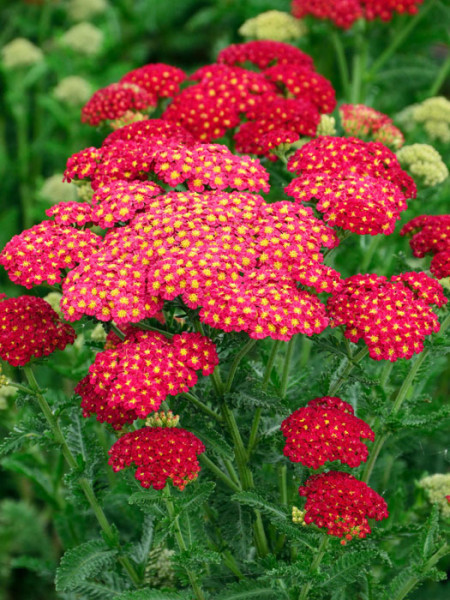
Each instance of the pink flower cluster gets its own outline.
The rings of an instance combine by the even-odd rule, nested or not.
[[[410,245],[414,255],[420,258],[429,253],[434,255],[431,262],[430,271],[439,279],[445,278],[450,276],[450,215],[421,215],[410,220],[402,229],[400,233],[405,236],[411,236]]]
[[[361,337],[369,348],[369,355],[376,360],[384,359],[393,362],[400,358],[409,358],[423,350],[423,343],[426,336],[440,329],[438,318],[429,305],[443,306],[447,301],[439,283],[425,274],[412,272],[392,277],[390,281],[385,277],[376,275],[356,275],[345,279],[342,288],[328,299],[328,309],[332,327],[345,326],[345,336],[351,341],[356,343]]]
[[[49,355],[57,349],[63,350],[67,344],[71,344],[75,341],[76,335],[74,329],[69,325],[62,322],[57,314],[46,301],[40,298],[31,296],[22,296],[15,298],[7,298],[0,294],[0,357],[13,366],[22,366],[28,363],[31,359]]]
[[[357,467],[367,460],[368,452],[367,446],[360,440],[367,439],[374,441],[374,433],[367,423],[356,417],[352,406],[336,397],[321,397],[309,401],[306,406],[297,410],[284,420],[281,426],[281,430],[286,439],[284,454],[293,462],[299,462],[309,468],[317,469],[328,461],[338,460],[352,467]]]
[[[339,108],[342,126],[347,135],[361,137],[371,137],[376,141],[380,142],[395,149],[400,148],[404,143],[404,137],[402,133],[394,124],[391,118],[384,114],[372,108],[362,104],[343,104]]]
[[[382,520],[388,517],[387,504],[383,498],[363,482],[346,473],[334,471],[311,476],[299,490],[300,495],[306,498],[304,523],[314,523],[321,528],[326,528],[328,535],[344,538],[341,543],[345,544],[346,540],[350,540],[354,537],[365,538],[371,531],[368,519]]]
[[[158,411],[161,404],[168,395],[177,395],[195,385],[197,381],[196,371],[201,370],[204,375],[210,375],[218,363],[217,353],[214,345],[208,338],[196,333],[185,333],[175,336],[170,340],[158,333],[130,329],[127,337],[115,346],[97,354],[94,362],[89,369],[89,374],[78,384],[76,391],[82,398],[83,413],[85,417],[96,413],[98,421],[110,423],[115,429],[119,429],[126,423],[132,422],[138,418],[145,418],[149,413]]]
[[[180,428],[150,427],[145,427],[125,434],[117,441],[113,445],[109,452],[110,456],[109,463],[116,472],[132,465],[137,467],[135,474],[136,478],[144,488],[152,487],[157,490],[163,489],[168,481],[181,490],[190,482],[196,479],[200,470],[198,455],[204,452],[205,448],[202,442],[190,432]]]
[[[285,188],[285,192],[300,202],[317,201],[316,207],[330,224],[360,234],[375,235],[379,233],[389,234],[394,230],[396,221],[400,218],[400,213],[407,208],[406,199],[416,196],[416,188],[413,180],[401,167],[394,153],[380,143],[374,142],[365,142],[356,138],[339,138],[328,136],[322,136],[306,144],[291,157],[287,169],[299,175]]]

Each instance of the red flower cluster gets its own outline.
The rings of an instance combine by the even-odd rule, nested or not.
[[[152,63],[131,71],[121,78],[120,82],[123,83],[136,85],[158,98],[167,97],[172,97],[178,93],[180,85],[186,78],[186,74],[180,69],[176,67],[162,63]]]
[[[319,527],[328,529],[326,534],[345,538],[341,543],[345,544],[346,540],[350,540],[354,537],[365,538],[371,531],[368,518],[380,520],[388,517],[387,504],[383,498],[363,482],[348,474],[341,472],[332,471],[312,476],[299,489],[299,495],[307,498],[305,506],[306,513],[304,519],[305,524],[314,523]]]
[[[339,138],[327,136],[321,136],[298,149],[288,162],[288,170],[299,175],[285,188],[286,192],[300,202],[318,200],[316,207],[332,225],[336,225],[359,234],[391,233],[394,229],[401,212],[407,208],[405,199],[415,196],[416,190],[414,182],[408,174],[402,170],[394,153],[380,143],[374,142],[365,142],[356,138]]]
[[[64,282],[62,307],[68,319],[75,320],[85,313],[106,321],[112,319],[119,323],[137,322],[158,312],[164,300],[172,300],[179,295],[190,308],[201,308],[200,317],[204,322],[227,330],[248,331],[249,335],[257,338],[269,335],[278,339],[288,339],[296,332],[311,334],[322,330],[327,323],[324,307],[312,292],[298,289],[298,283],[324,293],[339,288],[339,274],[322,264],[321,247],[334,247],[338,242],[334,232],[314,217],[311,209],[281,201],[269,205],[260,197],[248,193],[203,192],[173,192],[152,198],[141,214],[136,215],[128,225],[110,230],[104,239],[97,253],[70,272]]]
[[[374,432],[364,421],[354,416],[353,407],[339,398],[333,397],[314,398],[304,407],[297,410],[284,420],[281,426],[281,430],[286,439],[284,454],[293,462],[299,462],[309,468],[317,469],[328,461],[338,460],[352,467],[358,467],[362,461],[366,462],[368,454],[368,448],[360,439],[368,439],[374,442]]]
[[[136,478],[144,488],[152,487],[157,490],[163,490],[168,480],[182,491],[188,483],[196,479],[200,470],[197,456],[204,452],[205,448],[202,442],[187,430],[175,428],[145,427],[126,434],[113,444],[109,452],[110,456],[109,463],[116,472],[134,464],[137,468],[135,474]]]
[[[309,67],[301,67],[296,64],[280,64],[270,67],[264,71],[264,75],[271,81],[275,83],[285,91],[296,98],[306,100],[316,106],[320,113],[331,113],[336,106],[336,101],[335,92],[330,82],[320,74],[316,73]]]
[[[50,221],[43,222],[25,231],[11,239],[0,254],[0,263],[8,272],[9,277],[12,281],[29,289],[34,286],[47,282],[52,285],[61,281],[61,270],[70,269],[90,256],[97,248],[101,238],[90,231],[82,231]]]
[[[186,77],[185,73],[178,68],[160,63],[146,65],[128,73],[117,83],[112,84],[95,92],[82,110],[82,121],[94,126],[106,121],[110,121],[118,119],[130,112],[139,111],[146,111],[157,106],[159,98],[172,96],[179,92],[179,85]]]
[[[292,45],[278,41],[266,40],[259,40],[238,44],[232,44],[220,51],[217,58],[217,62],[232,66],[240,64],[251,63],[262,70],[274,64],[295,64],[301,67],[308,67],[313,69],[313,61],[311,57]]]
[[[362,104],[344,104],[339,107],[339,112],[343,128],[346,134],[353,136],[364,137],[368,136],[379,142],[397,149],[403,145],[404,141],[404,137],[402,133],[393,123],[392,119],[386,115]]]
[[[424,0],[293,0],[292,5],[292,11],[295,17],[302,18],[310,14],[319,19],[329,19],[334,22],[336,26],[345,29],[350,28],[356,20],[363,18],[367,20],[372,20],[379,18],[384,21],[388,21],[392,19],[394,13],[404,14],[405,13],[412,15],[417,13],[418,7]]]
[[[158,119],[147,119],[130,124],[110,133],[104,140],[102,146],[106,146],[114,143],[120,140],[127,142],[132,141],[137,143],[149,141],[153,139],[163,147],[166,140],[190,146],[196,144],[196,139],[184,128],[166,120]]]
[[[82,122],[87,123],[92,126],[96,126],[105,121],[118,119],[129,111],[144,111],[157,105],[157,100],[156,96],[136,85],[128,83],[114,83],[95,92],[82,109]]]
[[[410,243],[414,256],[422,258],[427,253],[434,254],[430,267],[430,271],[439,279],[449,277],[450,275],[450,215],[421,215],[408,222],[402,229],[400,235],[412,235]]]
[[[22,296],[15,298],[6,298],[4,296],[0,298],[0,357],[13,366],[22,366],[28,363],[31,359],[49,355],[57,349],[63,350],[67,344],[71,344],[75,341],[76,335],[74,329],[69,325],[62,322],[57,314],[46,301],[40,298],[31,296]]]
[[[269,189],[268,183],[269,175],[257,159],[232,154],[226,146],[209,144],[198,144],[187,146],[166,138],[153,137],[139,142],[119,140],[106,144],[100,149],[87,149],[75,154],[68,160],[65,176],[68,181],[76,177],[80,179],[90,177],[94,188],[114,180],[147,180],[149,172],[156,174],[160,181],[174,187],[185,182],[190,190],[202,191],[207,187],[221,190],[227,188],[255,191]]]
[[[175,335],[171,341],[159,333],[130,330],[125,340],[102,352],[98,353],[94,362],[89,369],[89,375],[78,384],[76,391],[82,398],[83,413],[85,417],[96,413],[98,421],[110,423],[115,429],[119,429],[125,424],[159,410],[161,404],[168,395],[176,395],[195,385],[197,381],[196,371],[201,369],[204,375],[210,375],[218,363],[217,353],[214,345],[208,338],[196,333],[186,333]]]
[[[329,298],[328,307],[332,328],[343,324],[346,328],[345,336],[351,341],[356,343],[362,337],[369,349],[369,355],[376,360],[386,359],[393,362],[400,358],[411,358],[414,353],[420,353],[423,349],[423,342],[426,335],[439,331],[440,326],[437,317],[428,305],[435,304],[440,307],[447,302],[439,283],[424,273],[404,273],[389,280],[381,275],[355,275],[344,280],[343,287]]]

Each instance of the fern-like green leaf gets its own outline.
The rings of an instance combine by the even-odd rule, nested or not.
[[[193,595],[189,596],[184,594],[176,592],[166,592],[158,590],[145,589],[141,590],[126,592],[115,597],[114,600],[185,600]]]
[[[67,551],[62,558],[59,568],[57,570],[55,582],[57,591],[64,591],[74,589],[87,579],[95,575],[104,569],[110,567],[114,562],[117,552],[109,548],[103,540],[92,540]]]
[[[269,517],[285,520],[287,519],[287,513],[281,505],[277,505],[270,502],[265,499],[259,494],[252,492],[243,491],[237,493],[232,496],[232,499],[242,504],[244,504],[261,511]]]
[[[199,484],[191,495],[187,496],[181,496],[182,504],[180,508],[180,513],[187,512],[191,513],[202,506],[206,501],[214,490],[215,486],[215,482],[204,482]]]
[[[289,598],[284,590],[275,590],[257,581],[253,582],[249,581],[238,583],[227,587],[225,591],[216,596],[215,600],[248,600],[262,598],[266,600],[279,600],[283,598]]]
[[[326,578],[320,585],[334,590],[347,585],[355,581],[358,577],[364,573],[366,569],[377,555],[376,550],[365,550],[346,553],[334,563],[332,567],[325,572]]]

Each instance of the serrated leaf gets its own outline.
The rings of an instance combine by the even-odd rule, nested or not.
[[[144,522],[142,528],[142,533],[140,541],[136,544],[130,552],[130,556],[138,563],[146,564],[151,547],[152,547],[154,535],[154,521],[155,517],[152,515],[145,515]]]
[[[143,590],[132,591],[123,593],[115,597],[115,600],[186,600],[187,595],[176,592],[165,592],[158,590],[143,589]]]
[[[67,551],[63,556],[59,567],[57,570],[55,582],[57,591],[65,591],[74,589],[88,578],[94,576],[104,569],[109,567],[114,563],[117,551],[110,549],[103,540],[92,540]]]
[[[179,514],[186,512],[190,513],[201,507],[209,497],[215,488],[216,484],[213,482],[203,482],[198,485],[194,493],[189,496],[181,496],[182,504],[180,508]]]
[[[0,458],[21,449],[26,444],[30,442],[38,441],[40,434],[36,431],[31,431],[21,428],[21,426],[16,426],[2,441],[0,445]]]
[[[325,580],[319,584],[322,587],[329,587],[333,589],[352,583],[365,571],[365,567],[369,565],[377,555],[376,550],[365,550],[346,553],[336,561],[332,567],[325,572],[326,576]]]
[[[208,451],[212,451],[223,458],[230,460],[233,460],[234,454],[232,448],[220,434],[213,429],[198,429],[195,427],[190,426],[189,430],[197,436],[198,436],[208,449]]]
[[[280,600],[280,598],[287,598],[288,596],[284,590],[275,590],[265,585],[263,585],[259,582],[252,582],[246,581],[228,586],[224,592],[216,596],[215,600],[247,600],[261,598],[275,600]]]
[[[160,491],[149,489],[144,492],[138,492],[134,493],[129,497],[128,502],[130,504],[139,506],[143,510],[147,509],[155,505],[163,502],[162,494]]]
[[[279,519],[286,520],[287,516],[287,513],[283,507],[272,503],[266,500],[258,493],[244,491],[236,493],[232,496],[232,499],[242,504],[244,504],[256,509],[271,517],[275,517]]]
[[[439,527],[439,508],[437,504],[434,504],[431,511],[430,515],[427,520],[418,541],[419,559],[426,561],[436,550],[438,545]],[[417,556],[417,551],[415,553]]]

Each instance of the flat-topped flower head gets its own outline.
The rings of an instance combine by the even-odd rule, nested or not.
[[[299,462],[309,468],[317,469],[328,461],[338,460],[352,467],[357,467],[367,460],[368,450],[362,439],[368,439],[374,442],[374,433],[367,423],[354,416],[352,406],[339,398],[331,397],[315,398],[308,402],[306,406],[297,410],[282,422],[281,430],[286,439],[284,454],[293,462]]]
[[[131,330],[123,341],[108,350],[98,353],[94,362],[89,369],[89,376],[78,389],[83,401],[82,405],[85,416],[95,412],[99,421],[106,420],[116,428],[120,428],[124,422],[131,422],[138,417],[144,418],[151,413],[159,410],[161,404],[168,395],[176,395],[187,390],[197,383],[197,370],[201,370],[205,376],[211,374],[218,363],[217,353],[214,345],[208,338],[196,333],[186,333],[175,335],[171,341],[159,333]],[[97,398],[92,398],[95,391]]]
[[[274,64],[295,64],[313,69],[313,59],[294,46],[279,41],[265,40],[259,40],[238,44],[233,44],[228,46],[219,52],[217,59],[217,63],[223,63],[231,66],[242,64],[249,62],[259,67],[260,69],[264,69]]]
[[[424,339],[427,335],[439,331],[440,325],[437,317],[429,305],[443,306],[447,301],[439,283],[424,273],[403,273],[402,275],[392,277],[390,281],[386,277],[375,275],[355,275],[344,280],[342,288],[330,297],[327,304],[332,328],[341,325],[345,326],[345,336],[351,341],[355,343],[362,338],[368,347],[371,358],[378,360],[384,359],[393,362],[400,358],[410,358],[416,353],[422,352]]]
[[[285,42],[298,39],[307,33],[307,29],[303,22],[289,14],[278,10],[269,10],[245,21],[239,29],[239,34],[244,37],[249,38],[254,38],[260,40],[271,40]]]
[[[326,529],[328,535],[344,538],[340,543],[344,544],[354,538],[365,538],[371,531],[368,519],[382,520],[389,516],[385,500],[365,483],[346,473],[334,471],[311,476],[299,490],[300,496],[306,497],[304,524],[314,523],[318,527]]]
[[[130,83],[114,83],[95,92],[88,102],[84,106],[82,110],[82,121],[92,126],[96,126],[106,121],[112,121],[120,118],[130,111],[144,111],[156,106],[157,102],[156,96],[136,84]]]
[[[153,139],[163,147],[164,139],[184,144],[188,146],[196,144],[196,139],[184,128],[169,121],[160,119],[145,119],[140,121],[126,125],[110,133],[104,140],[102,146],[106,146],[120,140],[124,141],[143,142]]]
[[[138,86],[157,98],[166,97],[172,97],[178,93],[180,85],[186,78],[186,74],[179,68],[163,63],[152,63],[131,71],[121,78],[120,83],[133,84]]]
[[[93,213],[91,205],[87,203],[72,201],[67,202],[61,202],[52,206],[51,208],[46,210],[46,215],[53,218],[55,223],[59,225],[75,225],[80,227],[93,222]]]
[[[400,234],[404,236],[411,236],[410,243],[414,256],[421,258],[428,253],[436,254],[444,251],[450,249],[450,215],[421,215],[412,219],[402,227]]]
[[[409,171],[412,175],[420,180],[424,186],[434,186],[443,182],[447,179],[449,172],[447,167],[442,159],[441,155],[432,146],[425,144],[414,144],[405,146],[396,153],[401,165]]]
[[[45,221],[13,237],[6,245],[0,255],[0,263],[6,268],[10,280],[29,289],[35,285],[39,285],[46,282],[52,285],[61,281],[62,277],[62,270],[72,268],[87,258],[96,251],[101,238],[88,230],[79,230],[69,226],[64,226],[52,221]]]
[[[162,490],[169,481],[182,491],[188,483],[196,479],[200,470],[198,455],[206,451],[203,443],[194,435],[188,431],[180,428],[154,427],[145,427],[126,434],[113,444],[109,452],[110,457],[109,462],[115,472],[130,466],[138,467],[134,475],[144,489],[152,487],[156,490]]]
[[[305,175],[292,181],[285,189],[286,193],[301,202],[316,201],[315,208],[322,213],[325,221],[332,226],[338,226],[345,230],[361,235],[391,234],[395,230],[396,221],[400,219],[401,213],[408,208],[403,194],[398,186],[387,180],[370,176],[346,175],[337,176],[314,172],[310,175]]]
[[[406,199],[416,197],[416,187],[413,180],[401,167],[395,154],[380,142],[365,142],[355,137],[343,138],[328,136],[321,136],[304,145],[291,157],[288,163],[288,170],[300,176],[301,180],[305,177],[315,176],[319,174],[331,176],[338,179],[350,176],[372,177],[390,182],[398,187]]]
[[[379,18],[383,21],[390,21],[395,13],[413,15],[417,13],[418,7],[424,0],[293,0],[292,5],[292,11],[295,17],[301,18],[310,15],[318,19],[325,19],[330,20],[338,27],[344,29],[349,29],[359,19],[363,18],[370,21]]]
[[[392,119],[386,115],[368,106],[361,104],[344,104],[339,107],[339,112],[343,129],[345,133],[351,136],[364,137],[371,137],[376,141],[380,142],[395,149],[400,148],[404,142],[404,137],[402,133],[393,123]]]
[[[278,64],[265,69],[264,76],[278,85],[283,90],[296,98],[300,98],[308,100],[317,107],[320,113],[331,113],[336,106],[336,101],[335,92],[329,80],[307,67],[301,67],[295,64]]]
[[[73,155],[68,161],[65,176],[68,181],[75,177],[79,179],[90,178],[95,189],[102,184],[116,180],[142,181],[147,180],[149,174],[156,174],[159,180],[173,187],[185,182],[190,190],[203,191],[207,188],[222,190],[227,188],[252,191],[269,190],[268,180],[270,175],[257,159],[235,155],[225,146],[217,144],[199,144],[189,146],[163,138],[149,140],[131,141],[117,140],[99,149],[90,148]]]
[[[44,299],[31,296],[22,296],[14,298],[7,298],[3,296],[0,300],[0,357],[13,366],[23,366],[33,359],[49,355],[57,349],[63,350],[67,344],[72,344],[75,340],[76,336],[75,332],[71,326],[62,322],[58,315]]]

